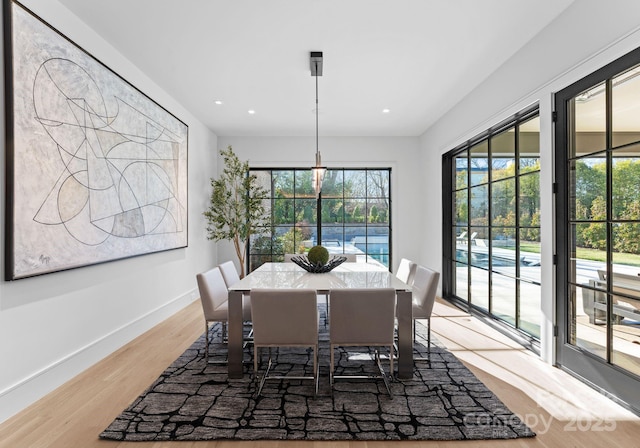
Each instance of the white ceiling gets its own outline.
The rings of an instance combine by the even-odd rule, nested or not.
[[[319,136],[418,136],[564,10],[573,0],[162,0],[59,0],[219,136],[306,136],[315,134],[315,81],[309,70],[309,51],[324,51],[324,74],[319,79]]]

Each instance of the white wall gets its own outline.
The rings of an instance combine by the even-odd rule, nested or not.
[[[321,137],[319,143],[323,164],[328,167],[391,167],[392,225],[393,267],[394,273],[401,257],[416,259],[419,255],[419,245],[416,243],[424,237],[423,229],[417,217],[424,201],[424,193],[417,188],[416,182],[421,176],[420,168],[416,161],[418,157],[419,142],[417,137]],[[251,167],[311,167],[315,162],[315,136],[307,137],[219,137],[218,148],[223,149],[230,145],[241,160],[249,160]],[[230,244],[220,244],[218,254],[219,260],[232,259],[237,265],[237,258]],[[220,162],[219,169],[223,168]]]
[[[561,15],[462,101],[444,115],[421,136],[425,191],[441,189],[441,157],[444,153],[533,103],[540,103],[541,133],[541,222],[542,254],[542,306],[543,314],[541,346],[542,358],[550,362],[554,360],[554,343],[552,332],[555,312],[554,307],[553,233],[554,219],[552,186],[553,178],[553,128],[551,120],[554,93],[615,59],[640,46],[640,2],[633,0],[579,0],[570,5]],[[435,219],[425,219],[424,233],[430,235],[442,235],[441,196],[430,196],[426,211],[430,217],[440,217]],[[424,263],[442,268],[441,254],[424,243],[422,250]]]
[[[205,223],[202,214],[208,201],[209,179],[217,170],[217,137],[191,115],[173,98],[163,91],[149,78],[71,14],[55,0],[30,0],[23,3],[150,97],[170,111],[189,126],[189,246],[185,248],[10,282],[0,281],[0,422],[12,415],[180,309],[198,297],[194,274],[216,264],[215,245],[206,239]],[[5,252],[5,219],[1,219],[2,237],[0,241],[0,254]],[[5,207],[4,166],[0,194],[0,209]],[[4,257],[1,258],[0,271],[4,272]],[[0,156],[4,161],[4,144]]]

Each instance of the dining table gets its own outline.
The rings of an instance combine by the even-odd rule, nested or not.
[[[294,263],[269,262],[262,265],[229,287],[228,308],[228,375],[230,379],[238,379],[243,377],[243,348],[244,344],[242,302],[243,297],[258,289],[284,289],[299,288],[314,289],[319,294],[329,294],[333,290],[355,288],[395,288],[397,305],[396,311],[398,344],[397,363],[397,377],[403,379],[413,377],[413,363],[412,296],[411,287],[399,279],[381,264],[373,262],[345,262],[326,273],[311,273]]]

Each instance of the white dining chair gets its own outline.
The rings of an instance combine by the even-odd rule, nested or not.
[[[332,290],[330,294],[331,313],[330,336],[330,381],[332,393],[335,378],[382,378],[390,397],[392,395],[388,380],[380,361],[379,347],[389,347],[389,377],[393,379],[394,365],[394,331],[396,294],[393,288],[341,289]],[[335,375],[335,349],[340,346],[345,347],[361,346],[375,347],[375,361],[380,372],[380,376],[358,375]]]
[[[233,262],[229,260],[220,264],[219,265],[220,270],[224,279],[227,288],[240,281],[239,274]]]
[[[408,285],[411,286],[414,278],[417,265],[416,263],[409,260],[410,259],[402,258],[399,265],[396,273],[396,277]]]
[[[260,359],[260,348],[269,348],[269,356],[267,368],[259,382],[257,396],[260,396],[266,379],[314,379],[314,397],[318,391],[319,370],[318,357],[318,315],[316,299],[316,291],[312,289],[256,289],[251,296],[251,303],[253,315],[254,372],[256,383],[258,379],[258,366]],[[272,349],[281,347],[308,348],[313,348],[313,375],[291,376],[269,376],[273,364]]]
[[[429,353],[431,348],[431,316],[436,296],[440,273],[420,265],[416,267],[412,288],[412,305],[413,329],[414,341],[416,338],[415,319],[426,319],[428,324],[427,335],[427,345]]]
[[[227,289],[239,281],[240,281],[239,273],[233,262],[229,260],[218,265],[226,285]],[[251,306],[249,296],[246,292],[243,296],[243,307],[246,306],[249,310],[249,315],[244,317],[243,321],[248,322],[252,321],[251,316]],[[248,335],[244,339],[245,341],[242,348],[244,348],[252,341],[253,335],[253,328],[251,328]]]
[[[209,364],[209,351],[210,339],[209,332],[211,323],[220,322],[222,326],[221,338],[221,342],[225,342],[227,329],[228,315],[228,290],[221,273],[220,269],[216,267],[205,272],[197,274],[196,278],[205,320],[205,360]],[[247,320],[251,320],[251,310],[249,301],[243,299],[243,319]],[[222,361],[214,363],[226,363],[226,361]]]

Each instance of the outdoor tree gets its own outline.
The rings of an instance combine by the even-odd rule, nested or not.
[[[379,214],[379,213],[378,209],[376,205],[372,205],[369,212],[369,221],[370,223],[374,223],[378,222]]]
[[[250,174],[248,161],[241,162],[230,146],[225,150],[220,151],[225,167],[218,179],[211,179],[211,185],[212,189],[209,208],[203,213],[207,220],[208,239],[216,241],[227,240],[232,241],[240,263],[240,278],[244,277],[245,271],[245,259],[247,245],[252,234],[258,232],[268,225],[268,217],[262,200],[267,196],[267,191],[259,184],[256,176]]]
[[[612,181],[612,214],[614,218],[621,218],[625,215],[628,215],[627,209],[632,208],[634,203],[640,196],[640,161],[633,159],[619,159],[613,158]]]
[[[600,250],[607,250],[606,225],[602,222],[592,222],[582,231],[585,245],[592,248]],[[590,212],[592,220],[604,221],[606,218],[606,201],[602,196],[598,196],[592,201]]]
[[[585,223],[576,227],[576,245],[601,250],[606,250],[606,233],[607,205],[605,197],[607,190],[606,178],[607,166],[606,161],[602,158],[592,158],[585,161],[577,161],[575,167],[575,218]],[[611,215],[614,221],[622,221],[613,225],[613,250],[618,252],[633,253],[640,253],[640,226],[638,222],[640,218],[640,212],[637,198],[640,194],[640,184],[637,180],[640,176],[640,162],[636,158],[613,158],[612,164],[611,199]]]
[[[579,202],[590,213],[591,206],[596,197],[603,194],[606,190],[606,166],[605,162],[594,164],[589,164],[583,161],[577,161],[575,165],[575,190],[576,202]]]
[[[614,249],[615,249],[621,252],[626,252],[636,254],[640,254],[640,199],[635,199],[628,204],[626,209],[621,216],[622,219],[632,221],[619,223],[614,229]]]

